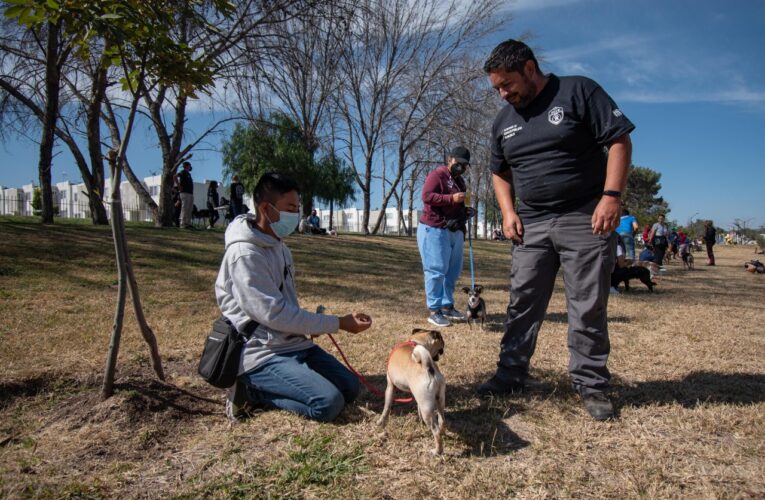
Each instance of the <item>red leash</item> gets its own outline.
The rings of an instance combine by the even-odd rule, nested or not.
[[[372,393],[379,397],[384,398],[384,393],[372,385],[364,376],[354,369],[352,365],[350,364],[342,350],[331,334],[328,334],[328,336],[341,356],[343,360],[352,373],[354,373],[366,388]],[[400,403],[408,403],[413,401],[413,397],[408,398],[395,398],[394,401]],[[389,355],[388,362],[390,361],[390,358],[397,347],[404,345],[416,345],[413,341],[408,341],[396,346]]]

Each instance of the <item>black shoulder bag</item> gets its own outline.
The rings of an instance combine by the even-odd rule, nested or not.
[[[242,349],[249,338],[260,324],[256,322],[249,322],[240,333],[228,319],[221,317],[213,322],[212,329],[205,342],[203,351],[198,368],[199,375],[207,382],[216,387],[223,388],[231,387],[235,383],[238,372]]]

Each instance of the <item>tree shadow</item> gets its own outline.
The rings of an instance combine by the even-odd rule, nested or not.
[[[689,374],[679,380],[656,380],[627,384],[614,383],[613,394],[617,396],[624,406],[638,407],[653,404],[667,404],[678,403],[686,408],[694,408],[705,403],[751,405],[765,402],[765,374],[757,373],[724,373],[708,371],[697,371]]]

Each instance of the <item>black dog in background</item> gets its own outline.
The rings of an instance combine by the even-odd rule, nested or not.
[[[611,286],[615,288],[622,282],[624,283],[625,291],[629,291],[630,289],[629,281],[633,279],[638,279],[648,287],[649,291],[653,292],[653,287],[655,283],[651,281],[650,271],[647,268],[639,266],[630,266],[615,269],[611,276]]]

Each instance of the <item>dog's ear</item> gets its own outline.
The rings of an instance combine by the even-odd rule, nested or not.
[[[440,331],[435,330],[431,330],[430,333],[431,338],[435,341],[442,341],[443,343],[443,338],[440,332]]]
[[[470,289],[470,287],[464,286],[463,285],[462,289],[464,293],[469,293]]]
[[[477,294],[478,292],[478,294],[482,293],[483,288],[484,287],[480,285],[476,285],[474,288]]]
[[[428,330],[420,328],[414,328],[411,333],[413,335],[424,332],[428,332],[431,330]]]

